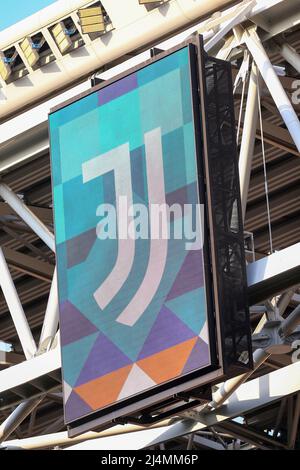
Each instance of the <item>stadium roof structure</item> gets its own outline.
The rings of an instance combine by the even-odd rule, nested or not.
[[[0,33],[0,286],[0,340],[7,344],[6,349],[0,344],[0,448],[39,449],[57,448],[106,449],[150,448],[155,449],[287,449],[300,448],[299,422],[300,412],[300,355],[297,350],[300,343],[300,138],[300,5],[298,0],[166,0],[147,2],[136,0],[113,1],[61,0]],[[146,429],[130,424],[116,426],[106,431],[85,433],[72,439],[68,438],[64,422],[61,384],[57,284],[56,276],[48,127],[48,114],[51,108],[89,89],[92,81],[105,80],[147,59],[150,55],[178,44],[193,34],[202,34],[206,51],[211,55],[232,62],[240,179],[248,262],[247,269],[255,368],[252,372],[214,387],[212,402]],[[101,29],[91,33],[83,33],[79,10],[88,7],[101,7]]]

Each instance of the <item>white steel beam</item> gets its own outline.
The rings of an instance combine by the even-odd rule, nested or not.
[[[249,82],[245,116],[243,127],[242,138],[240,147],[239,162],[239,176],[240,180],[241,196],[243,220],[244,220],[246,212],[248,193],[249,188],[252,164],[256,134],[256,129],[258,117],[258,75],[257,68],[254,62],[253,62],[250,75]]]
[[[0,444],[0,450],[4,447],[8,449],[33,450],[44,449],[48,447],[59,446],[65,446],[70,444],[74,444],[99,438],[115,436],[136,432],[142,429],[140,425],[117,425],[104,431],[98,432],[91,431],[71,438],[68,435],[66,431],[49,434],[22,439],[18,439],[5,442],[2,447]],[[170,423],[170,420],[164,420],[152,426],[152,429],[162,428]]]
[[[244,41],[252,56],[276,105],[281,116],[288,129],[299,152],[300,152],[300,123],[297,115],[280,81],[254,28],[250,28],[245,30],[240,26],[236,26],[234,29],[235,33]]]
[[[234,12],[233,17],[226,21],[221,24],[221,28],[213,36],[209,41],[207,41],[204,47],[205,51],[208,52],[214,48],[224,37],[232,28],[246,19],[248,15],[252,10],[256,3],[256,0],[252,0],[245,4],[244,4]]]
[[[178,30],[182,30],[212,13],[218,9],[223,9],[235,3],[237,0],[171,0],[166,4],[162,4],[150,11],[146,9],[144,5],[139,5],[138,0],[126,0],[126,8],[120,8],[120,0],[104,0],[103,4],[112,22],[113,28],[102,36],[97,38],[92,41],[83,34],[82,36],[84,43],[78,50],[74,50],[71,54],[66,54],[43,67],[39,67],[24,77],[14,82],[8,84],[2,83],[4,98],[0,107],[0,118],[6,118],[17,113],[30,102],[41,100],[50,93],[55,93],[86,77],[90,74],[98,70],[104,65],[111,63],[126,55],[155,43]],[[70,2],[61,1],[19,24],[0,33],[0,49],[3,50],[19,42],[22,38],[50,27],[57,22],[75,13],[80,6],[88,5],[89,1],[79,0],[70,0]]]
[[[142,430],[129,435],[121,435],[112,437],[97,439],[90,442],[85,442],[68,448],[68,450],[86,449],[103,450],[136,450],[156,445],[175,438],[213,426],[224,421],[241,415],[267,405],[288,395],[298,392],[300,389],[300,362],[298,362],[250,381],[240,386],[236,392],[229,400],[227,404],[208,414],[197,413],[198,423],[195,420],[187,419],[159,429],[154,429]]]
[[[298,427],[300,415],[300,393],[298,393],[296,397],[296,402],[294,406],[294,410],[292,422],[291,424],[291,428],[289,432],[289,440],[288,445],[289,449],[294,449],[296,440],[297,438]]]
[[[139,5],[137,0],[126,0],[126,8],[120,8],[119,0],[103,0],[104,5],[111,19],[114,29],[108,32],[110,36],[108,41],[105,40],[105,35],[92,41],[83,34],[83,39],[85,43],[81,48],[63,56],[57,56],[55,61],[31,71],[27,76],[8,84],[3,83],[1,91],[3,97],[0,108],[0,116],[5,119],[17,113],[29,102],[39,102],[51,92],[55,93],[68,87],[73,83],[83,80],[90,74],[98,70],[104,65],[108,65],[137,50],[156,45],[165,37],[171,37],[176,31],[183,31],[192,25],[207,19],[209,15],[218,10],[226,10],[231,16],[238,8],[235,0],[172,0],[148,12],[144,5]],[[49,33],[47,29],[60,20],[68,16],[77,17],[76,10],[81,6],[88,5],[89,1],[79,0],[70,0],[67,5],[64,1],[49,7],[6,30],[0,33],[0,49],[4,50],[28,35],[41,31],[49,38]],[[249,18],[284,3],[284,0],[260,0],[248,13]],[[49,43],[53,44],[53,40],[48,39]]]
[[[111,450],[136,450],[151,446],[207,428],[267,405],[286,396],[296,393],[300,390],[300,362],[293,364],[252,380],[243,384],[229,400],[220,408],[207,414],[199,412],[194,412],[194,418],[181,420],[172,424],[162,422],[150,428],[144,429],[138,426],[128,425],[118,426],[99,433],[91,432],[70,439],[65,432],[19,440],[8,441],[2,444],[4,448],[35,449],[77,443],[67,449],[72,450],[80,449]]]
[[[54,253],[55,251],[55,243],[54,236],[41,220],[36,216],[16,194],[5,184],[1,182],[0,187],[0,195],[20,217],[44,242]]]
[[[37,348],[29,326],[21,303],[13,281],[2,250],[0,247],[0,285],[14,323],[24,354],[27,359],[31,359],[35,355]]]
[[[279,50],[283,58],[291,65],[292,65],[295,70],[299,73],[300,73],[300,57],[296,50],[291,46],[287,43],[285,43],[279,46]]]
[[[213,399],[208,405],[209,408],[215,409],[222,405],[232,395],[260,366],[262,364],[269,358],[270,354],[262,349],[257,349],[253,355],[253,362],[254,366],[253,369],[241,375],[235,377],[224,382],[213,396]]]
[[[279,330],[280,337],[281,336],[287,337],[293,333],[300,324],[300,305],[297,306],[288,316],[288,317],[283,320]]]
[[[44,397],[44,394],[43,396],[21,403],[8,417],[0,426],[0,443],[4,441],[19,425],[31,412],[31,411],[37,407]]]
[[[300,242],[289,247],[274,253],[255,262],[248,264],[247,268],[248,290],[251,304],[254,304],[299,284],[300,274],[300,260],[299,262]]]
[[[0,371],[0,393],[2,393],[13,388],[20,386],[48,374],[60,369],[61,365],[61,359],[60,346],[58,345],[52,350],[16,365]]]
[[[185,419],[173,424],[160,423],[161,427],[153,427],[145,429],[130,425],[119,426],[100,433],[90,433],[72,438],[68,438],[65,432],[33,438],[9,441],[2,444],[4,448],[38,449],[47,447],[71,444],[77,442],[77,444],[68,448],[69,450],[84,449],[107,450],[136,450],[148,447],[210,427],[232,418],[246,414],[256,409],[267,405],[286,396],[296,393],[300,390],[300,361],[268,374],[245,383],[230,398],[226,404],[214,411],[207,413],[195,412],[193,416],[198,419]],[[83,438],[85,442],[78,444]]]
[[[59,319],[58,295],[57,276],[57,269],[55,268],[47,305],[46,311],[39,343],[39,351],[46,349],[50,346],[53,339],[57,331]]]

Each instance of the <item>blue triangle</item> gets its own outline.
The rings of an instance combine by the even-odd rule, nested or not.
[[[178,297],[171,299],[164,304],[183,322],[198,336],[205,322],[206,318],[206,306],[205,291],[203,287],[194,290],[186,293]]]
[[[74,386],[79,375],[85,362],[96,339],[99,333],[94,333],[92,334],[72,343],[67,345],[62,348],[62,367],[64,379],[69,385]]]

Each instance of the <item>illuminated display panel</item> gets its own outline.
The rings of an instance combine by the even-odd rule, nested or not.
[[[146,397],[154,396],[163,391],[166,398],[172,387],[193,381],[221,365],[216,359],[215,325],[211,305],[212,290],[207,243],[201,243],[207,229],[202,207],[204,193],[201,151],[199,145],[199,122],[195,122],[195,103],[198,97],[193,46],[188,45],[133,71],[53,111],[49,117],[58,276],[65,419],[67,423],[79,422],[101,412],[119,410],[109,418],[124,415],[120,408]],[[167,211],[155,216],[153,207],[165,207]],[[162,231],[154,231],[162,220]]]

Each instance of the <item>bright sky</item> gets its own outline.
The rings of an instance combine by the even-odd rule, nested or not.
[[[35,13],[41,9],[55,2],[55,0],[2,0],[1,10],[0,15],[0,31],[29,16]]]

